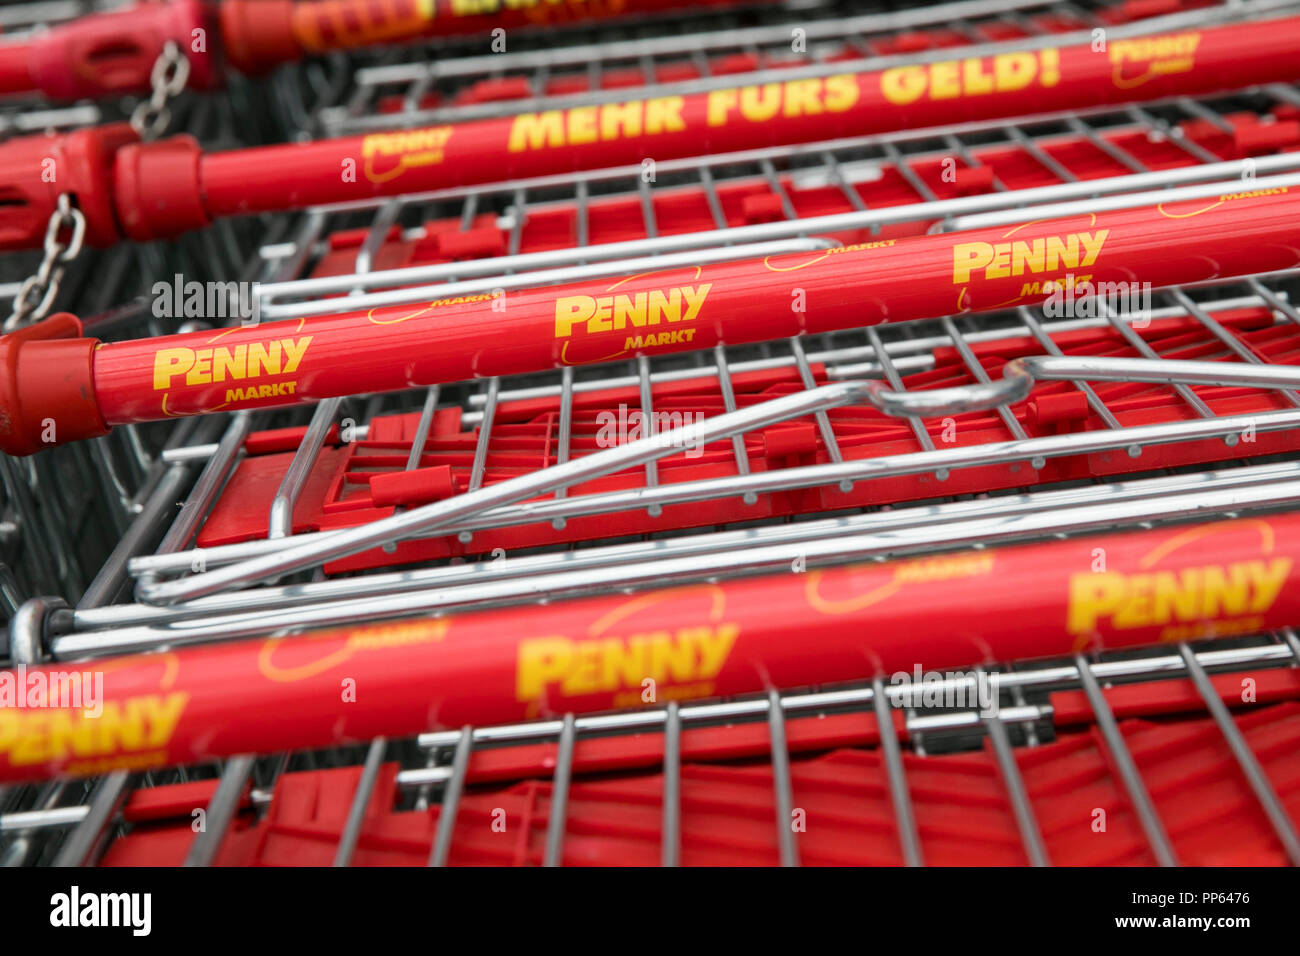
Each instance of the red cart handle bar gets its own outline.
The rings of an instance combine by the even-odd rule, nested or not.
[[[41,707],[0,706],[0,782],[190,763],[241,754],[308,749],[433,730],[638,707],[649,704],[863,680],[924,668],[942,669],[1204,637],[1246,635],[1300,623],[1300,513],[951,553],[943,555],[778,574],[428,619],[397,620],[294,637],[250,640],[0,673],[22,701],[32,687],[70,687],[74,673],[94,700],[43,700]]]
[[[301,319],[107,344],[80,335],[80,320],[65,313],[0,339],[0,451],[22,456],[62,442],[104,434],[112,425],[223,411],[291,405],[332,397],[389,391],[665,353],[862,327],[879,323],[1016,307],[1108,288],[1138,291],[1142,282],[1158,287],[1293,268],[1300,263],[1300,191],[1260,180],[1254,189],[1145,207],[963,232],[867,242],[846,247],[695,266],[507,293],[487,293]]]
[[[332,51],[407,42],[427,37],[485,34],[497,28],[542,27],[576,21],[609,20],[690,6],[712,8],[731,6],[742,0],[511,0],[504,10],[499,0],[222,0],[217,5],[199,0],[150,0],[112,11],[90,14],[13,41],[0,39],[0,96],[39,93],[50,99],[64,101],[148,92],[154,62],[169,41],[178,45],[191,64],[191,85],[202,90],[219,85],[221,59],[245,73],[261,73],[287,62]],[[752,5],[772,0],[743,0]]]
[[[301,208],[472,185],[782,145],[1183,95],[1196,95],[1300,78],[1300,17],[1109,41],[1103,52],[1089,45],[1026,51],[646,99],[293,144],[204,153],[193,138],[182,136],[141,144],[127,127],[113,125],[61,135],[19,138],[0,147],[0,197],[9,205],[0,227],[0,248],[38,248],[60,193],[73,193],[87,219],[87,242],[104,246],[124,237],[146,241],[176,235],[223,217]],[[47,174],[51,157],[58,163],[55,181]]]

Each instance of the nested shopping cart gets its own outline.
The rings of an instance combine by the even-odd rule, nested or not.
[[[180,420],[156,455],[120,542],[76,605],[49,595],[25,602],[10,624],[10,662],[104,671],[124,751],[100,751],[74,727],[24,725],[29,771],[16,772],[10,743],[0,827],[5,862],[251,864],[1298,863],[1300,640],[1291,628],[1300,342],[1296,268],[1289,264],[1156,287],[1137,307],[1054,314],[1036,305],[883,324],[430,387],[413,393],[329,397],[312,407]],[[662,162],[652,181],[626,167],[310,209],[241,272],[262,279],[262,319],[289,319],[399,305],[566,281],[616,280],[678,253],[732,248],[734,257],[821,258],[834,249],[1169,205],[1175,211],[1285,198],[1300,165],[1300,94],[1289,84]],[[376,67],[315,117],[325,128],[365,122],[389,79],[408,84],[400,108],[439,111],[499,102],[470,63]],[[930,11],[965,44],[1033,33],[1044,16],[1088,30],[1107,21],[1076,5],[1025,4],[1011,14],[976,4]],[[629,50],[644,81],[673,82],[657,61],[679,50],[650,40]],[[522,57],[492,83],[564,97]],[[712,40],[694,59],[775,40],[781,26]],[[342,691],[335,722],[312,710],[325,684]],[[552,52],[552,63],[601,63],[586,46]],[[576,71],[601,88],[604,65]]]

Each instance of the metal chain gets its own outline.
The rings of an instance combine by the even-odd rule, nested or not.
[[[85,235],[86,221],[83,213],[72,204],[70,193],[62,193],[58,199],[56,209],[51,215],[44,240],[44,256],[36,272],[24,281],[14,299],[11,312],[3,327],[3,331],[8,332],[44,318],[55,300],[67,265],[80,253]],[[62,238],[68,229],[70,234],[66,242]]]
[[[86,224],[84,214],[73,205],[71,194],[65,193],[60,195],[47,227],[44,243],[44,256],[36,272],[22,283],[13,301],[11,313],[4,323],[3,332],[9,332],[44,318],[55,300],[67,266],[82,250]],[[175,41],[168,40],[153,65],[150,76],[152,91],[149,99],[140,103],[131,115],[130,124],[143,140],[151,140],[163,134],[172,119],[167,103],[184,89],[190,73],[190,64]]]
[[[171,114],[166,102],[184,90],[190,71],[190,64],[175,41],[168,40],[153,65],[151,72],[151,84],[152,90],[149,100],[141,102],[132,113],[130,120],[131,126],[143,140],[152,140],[163,134],[170,123]]]

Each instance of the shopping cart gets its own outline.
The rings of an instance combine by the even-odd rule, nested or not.
[[[14,663],[127,669],[126,652],[147,652],[159,668],[211,652],[268,654],[262,636],[431,615],[489,613],[526,631],[549,608],[657,598],[675,586],[783,588],[856,560],[903,561],[944,588],[943,555],[979,565],[1020,545],[1030,557],[1096,533],[1121,531],[1143,551],[1184,533],[1211,535],[1222,563],[1283,558],[1274,542],[1250,552],[1240,529],[1284,527],[1296,488],[1297,271],[1292,268],[1155,289],[1141,307],[1061,317],[1027,306],[977,317],[968,314],[432,387],[421,392],[326,399],[309,412],[285,409],[207,418],[156,456],[135,520],[76,608],[55,599],[29,600],[14,617],[7,650]],[[249,864],[870,863],[1297,863],[1296,704],[1300,642],[1285,621],[1246,611],[1226,614],[1210,641],[1203,626],[1166,620],[1165,645],[1102,649],[1052,620],[1009,621],[1008,633],[1042,634],[1033,650],[922,663],[966,670],[877,676],[816,655],[817,621],[789,640],[809,649],[798,678],[719,697],[699,679],[621,710],[540,708],[544,719],[443,722],[426,699],[424,733],[402,723],[286,749],[267,721],[264,746],[182,766],[125,766],[98,777],[9,784],[0,815],[5,862]],[[1039,218],[1037,211],[1102,201],[1139,209],[1177,188],[1249,194],[1257,179],[1294,171],[1299,93],[1273,84],[1226,95],[914,131],[660,164],[654,182],[631,168],[308,210],[239,274],[262,277],[263,316],[293,319],[396,295],[413,283],[537,284],[559,266],[609,274],[599,247],[617,241],[626,257],[671,254],[676,234],[716,228],[714,243],[764,240],[789,255],[822,236],[863,243]],[[433,77],[419,64],[406,73],[366,74],[317,123],[359,122],[385,76],[427,85],[402,100],[426,110]],[[466,512],[412,537],[421,508],[455,505],[529,476],[539,484],[522,500]],[[549,479],[653,432],[663,441],[655,455],[578,483]],[[692,444],[686,433],[727,416],[739,426]],[[224,573],[247,587],[199,593],[206,575]],[[928,617],[925,590],[906,592],[917,629]],[[960,389],[940,413],[924,404],[926,391]],[[334,555],[328,536],[343,531],[363,545]],[[1029,401],[998,388],[1034,376]],[[1087,10],[1057,4],[1052,13],[1091,25]],[[983,174],[947,181],[944,160]],[[679,627],[712,619],[688,607]],[[392,624],[391,647],[416,639]]]

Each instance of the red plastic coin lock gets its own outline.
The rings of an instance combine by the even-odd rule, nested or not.
[[[0,450],[12,455],[28,455],[50,445],[107,434],[108,429],[99,415],[93,391],[92,355],[99,342],[81,336],[81,321],[69,313],[60,313],[40,322],[0,337]]]

